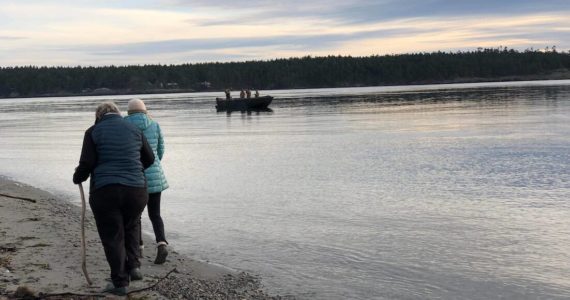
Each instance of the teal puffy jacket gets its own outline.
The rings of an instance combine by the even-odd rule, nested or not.
[[[161,166],[161,162],[164,152],[164,142],[161,130],[159,124],[151,119],[144,113],[141,112],[132,114],[125,117],[125,120],[133,124],[141,130],[148,141],[153,151],[155,159],[155,162],[148,168],[144,171],[147,181],[147,189],[149,194],[161,192],[169,187]]]

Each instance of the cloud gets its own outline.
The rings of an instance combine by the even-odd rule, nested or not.
[[[409,1],[381,0],[348,0],[338,3],[322,0],[307,1],[303,0],[276,1],[262,0],[147,0],[141,1],[81,0],[73,1],[40,0],[0,1],[0,35],[1,47],[0,65],[29,64],[54,65],[175,63],[188,62],[247,60],[312,55],[364,55],[463,49],[504,45],[521,49],[557,45],[560,51],[570,49],[569,39],[570,21],[567,1],[512,1],[480,1],[475,4],[462,1],[435,0]]]
[[[25,39],[25,37],[17,36],[0,36],[0,40],[8,41],[13,40],[20,40]]]
[[[377,37],[406,36],[427,31],[419,29],[388,29],[384,30],[374,30],[340,34],[285,35],[260,37],[236,38],[187,39],[168,40],[160,41],[129,43],[113,45],[89,45],[77,47],[65,47],[53,49],[59,51],[70,51],[89,52],[96,55],[136,55],[141,54],[145,55],[154,54],[185,52],[197,49],[202,51],[206,50],[225,49],[233,49],[259,47],[278,47],[290,49],[329,49],[341,43]]]
[[[570,12],[570,3],[566,0],[545,0],[541,1],[529,0],[504,0],[500,1],[492,0],[465,1],[449,0],[348,0],[335,2],[323,0],[315,0],[311,1],[301,0],[276,1],[262,0],[168,0],[161,2],[167,6],[199,8],[205,8],[222,11],[230,10],[234,12],[234,18],[212,20],[202,25],[212,25],[247,22],[260,22],[264,19],[283,18],[314,18],[325,19],[341,23],[353,23],[358,24],[392,20],[402,18],[449,17],[483,15],[501,15],[508,16],[533,13],[550,12]]]
[[[427,17],[451,17],[474,16],[487,16],[491,15],[496,16],[513,16],[532,13],[564,11],[570,11],[570,6],[567,1],[545,0],[546,1],[523,0],[503,0],[499,1],[493,0],[463,1],[445,0],[419,0],[415,1],[396,1],[389,3],[385,3],[373,1],[361,1],[360,5],[356,5],[341,11],[337,11],[331,16],[348,22],[354,22],[358,23],[367,22],[374,22],[380,19],[385,19]]]

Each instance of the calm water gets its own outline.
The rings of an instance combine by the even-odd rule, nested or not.
[[[229,115],[214,112],[212,93],[141,96],[166,135],[165,171],[172,187],[163,194],[163,211],[169,240],[176,249],[193,257],[261,275],[271,292],[311,299],[538,299],[570,298],[570,81],[544,82],[473,84],[405,87],[270,91],[276,97],[271,112]],[[0,99],[0,173],[51,191],[78,204],[79,195],[70,178],[78,160],[84,130],[93,123],[94,107],[103,100],[114,100],[124,109],[130,96],[66,98]]]

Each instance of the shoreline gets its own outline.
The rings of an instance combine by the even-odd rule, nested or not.
[[[543,81],[550,80],[570,80],[570,71],[565,72],[555,72],[548,74],[524,75],[516,75],[499,77],[485,78],[476,77],[470,78],[460,78],[445,80],[426,80],[395,84],[384,84],[372,86],[362,85],[333,86],[301,87],[281,88],[277,90],[321,89],[340,88],[386,87],[401,86],[409,86],[456,84],[480,83],[501,82]],[[77,97],[100,96],[113,96],[136,95],[171,94],[191,93],[214,92],[224,93],[224,89],[210,89],[204,90],[182,89],[164,89],[160,90],[118,90],[106,93],[73,93],[45,94],[31,95],[12,97],[0,96],[0,99],[16,99],[39,98],[62,97]]]
[[[22,183],[0,176],[0,208],[0,299],[22,298],[25,294],[35,299],[53,298],[60,299],[95,299],[104,297],[101,292],[107,283],[110,272],[90,209],[88,207],[85,226],[87,261],[87,270],[93,284],[88,286],[81,269],[81,208],[72,203],[67,202],[50,193]],[[179,253],[171,246],[167,262],[161,266],[153,264],[155,253],[153,237],[144,234],[143,240],[146,246],[141,261],[141,270],[144,276],[143,280],[131,282],[129,292],[154,286],[147,290],[130,294],[132,296],[152,299],[295,299],[290,296],[285,297],[269,295],[263,288],[260,277],[192,259]]]

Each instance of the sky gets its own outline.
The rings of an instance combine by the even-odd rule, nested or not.
[[[31,65],[44,66],[91,66],[114,65],[168,64],[261,60],[308,56],[344,55],[361,56],[440,51],[475,50],[479,48],[504,46],[520,50],[531,48],[538,49],[555,46],[560,51],[570,51],[570,0],[309,0],[272,1],[268,0],[135,0],[122,1],[100,0],[28,0],[8,1],[0,0],[0,67]]]

